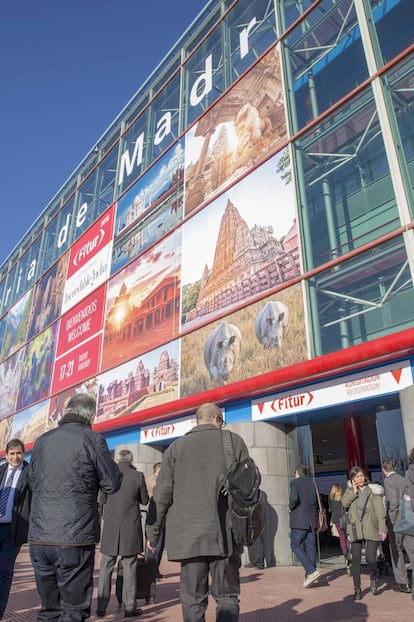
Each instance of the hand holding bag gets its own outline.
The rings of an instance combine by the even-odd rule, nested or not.
[[[405,535],[409,535],[414,536],[414,513],[411,506],[411,502],[410,498],[406,495],[404,495],[400,509],[399,516],[396,522],[393,527],[393,532],[401,533]]]
[[[323,508],[320,497],[319,491],[317,487],[316,482],[314,481],[318,502],[319,509],[318,512],[317,523],[317,527],[316,531],[319,533],[326,531],[328,529],[328,525],[326,512],[325,508]]]

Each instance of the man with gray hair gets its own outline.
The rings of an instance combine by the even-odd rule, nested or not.
[[[41,601],[41,608],[37,615],[38,622],[57,620],[68,622],[82,622],[90,616],[93,582],[95,547],[100,534],[97,497],[99,490],[108,495],[115,493],[121,485],[122,474],[112,457],[104,437],[91,429],[93,419],[96,413],[96,400],[88,394],[78,394],[70,398],[58,427],[45,433],[36,440],[29,467],[29,482],[32,492],[32,500],[28,540],[37,588]]]
[[[123,576],[122,591],[122,601],[125,611],[125,617],[134,617],[140,615],[141,610],[136,608],[137,564],[137,554],[144,550],[143,533],[141,519],[140,504],[146,505],[149,500],[144,474],[136,469],[133,465],[133,453],[126,449],[121,449],[117,455],[118,464],[123,476],[122,485],[118,491],[109,497],[105,505],[102,538],[100,546],[101,558],[98,589],[97,617],[104,617],[111,595],[111,582],[114,566],[118,556],[122,559]]]
[[[204,403],[197,409],[196,416],[197,425],[182,437],[174,441],[164,453],[160,471],[154,491],[154,499],[156,506],[156,519],[153,525],[147,525],[147,535],[150,547],[153,551],[160,531],[166,519],[166,548],[169,560],[181,562],[180,593],[184,622],[191,622],[204,619],[208,602],[209,574],[211,574],[211,593],[216,603],[216,622],[233,622],[238,621],[240,584],[239,573],[242,547],[234,544],[229,524],[227,495],[219,494],[227,466],[221,429],[224,425],[223,413],[215,403]],[[239,434],[231,433],[235,461],[241,461],[248,457],[248,449]]]

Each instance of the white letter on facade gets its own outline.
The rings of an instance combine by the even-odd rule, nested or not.
[[[250,22],[246,28],[241,31],[239,39],[240,43],[240,57],[241,59],[248,54],[249,50],[248,38],[251,30],[256,24],[256,18],[254,17]]]
[[[158,122],[156,128],[157,126],[157,131],[155,135],[154,142],[155,145],[159,145],[162,141],[171,131],[171,119],[172,117],[171,112],[166,112],[161,118]]]
[[[191,90],[190,97],[190,102],[192,106],[196,106],[200,103],[204,96],[212,90],[212,55],[209,55],[206,60],[205,67],[205,72],[200,75],[195,82]],[[198,95],[198,88],[202,83],[204,81],[204,85],[202,88],[200,93]]]
[[[130,158],[128,149],[123,153],[121,157],[120,170],[120,175],[118,185],[122,185],[123,183],[124,173],[126,172],[127,176],[131,175],[133,171],[134,165],[138,166],[142,163],[144,133],[141,133],[139,137],[136,140],[134,150],[131,158]]]

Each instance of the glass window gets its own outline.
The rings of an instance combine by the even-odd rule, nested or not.
[[[344,0],[337,2],[330,0],[323,0],[305,20],[298,24],[294,30],[282,42],[282,53],[287,68],[285,72],[289,91],[294,101],[291,102],[291,131],[295,133],[338,101],[368,77],[368,72],[352,0]]]
[[[147,109],[133,124],[123,137],[122,141],[120,161],[118,173],[117,192],[117,196],[121,193],[137,179],[145,170],[147,166],[148,154],[148,141],[152,139],[149,136],[149,109]]]
[[[223,59],[223,48],[222,25],[220,24],[215,29],[190,58],[186,62],[184,66],[184,86],[182,96],[183,100],[182,109],[184,127],[186,127],[198,118],[223,92],[225,87],[224,82]]]
[[[40,274],[42,274],[68,249],[72,239],[71,233],[74,199],[72,198],[60,211],[47,226],[43,234],[42,255],[42,264]]]
[[[390,2],[389,0],[382,0],[378,5],[373,12],[374,19],[376,24],[377,34],[381,49],[383,58],[385,64],[407,48],[413,43],[413,4],[412,0],[402,0]]]
[[[18,276],[15,285],[15,294],[14,301],[21,296],[34,284],[35,280],[39,274],[40,268],[40,263],[39,259],[41,242],[41,235],[37,239],[22,257],[19,263]]]
[[[0,316],[2,315],[3,311],[3,305],[4,301],[3,298],[5,294],[6,277],[0,280]],[[1,338],[0,341],[1,343]]]
[[[230,56],[228,61],[231,68],[230,82],[227,86],[231,84],[245,71],[274,43],[277,38],[275,20],[274,5],[266,0],[257,0],[252,3],[238,2],[224,20],[224,37],[229,39],[230,45],[225,47]]]
[[[180,75],[178,72],[165,86],[156,98],[151,102],[150,129],[149,165],[169,147],[174,140],[178,139],[179,131],[179,123],[180,81]]]
[[[382,135],[372,92],[369,87],[299,139],[293,146],[300,197],[300,208],[302,212],[303,242],[306,269],[311,269],[379,237],[399,226],[398,212]]]
[[[278,0],[277,7],[279,16],[280,28],[281,33],[291,26],[310,6],[315,3],[315,0]]]
[[[307,282],[312,301],[311,308],[313,349],[316,356],[375,339],[413,326],[413,318],[414,294],[407,256],[402,237],[398,237],[347,261],[334,268],[320,274]]]
[[[118,148],[114,148],[99,165],[98,173],[96,201],[95,202],[95,218],[103,214],[108,207],[114,202],[115,189],[116,173],[118,154]]]
[[[6,324],[7,316],[5,316],[1,319],[0,320],[0,344],[4,343],[3,342],[4,337],[5,329]],[[0,350],[1,352],[1,347]]]
[[[398,141],[401,141],[403,153],[404,153],[407,173],[410,181],[411,193],[413,193],[414,185],[414,56],[413,54],[401,61],[401,62],[388,72],[388,74],[383,78],[391,92],[391,98],[396,120],[398,125],[399,133]],[[414,217],[414,201],[410,200],[411,217]]]

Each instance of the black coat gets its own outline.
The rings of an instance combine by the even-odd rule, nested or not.
[[[290,515],[290,527],[300,529],[317,529],[317,524],[318,502],[314,480],[309,476],[301,476],[292,480],[290,487],[289,503]]]
[[[10,543],[14,545],[21,545],[27,542],[29,523],[29,517],[31,496],[31,492],[28,483],[28,462],[23,461],[23,470],[19,478],[15,492],[13,505],[10,538]],[[0,481],[2,481],[4,474],[8,467],[7,462],[0,466]]]
[[[218,498],[218,483],[227,471],[226,461],[221,432],[214,424],[202,424],[195,427],[182,437],[173,442],[163,455],[161,468],[154,491],[154,498],[156,505],[156,525],[147,525],[147,532],[151,542],[155,542],[159,527],[163,525],[166,517],[166,547],[169,560],[179,560],[207,556],[225,556],[231,552],[231,543],[226,525],[227,501],[219,509]],[[233,446],[236,460],[242,460],[248,456],[248,450],[243,440],[238,434],[232,433]]]
[[[61,545],[90,545],[99,542],[100,530],[97,499],[99,488],[106,494],[112,494],[120,488],[122,475],[110,452],[103,436],[93,431],[85,422],[73,415],[67,415],[59,422],[59,427],[43,434],[35,441],[29,468],[29,481],[32,492],[32,499],[28,538],[29,542]]]
[[[118,465],[123,475],[121,487],[115,494],[109,496],[104,507],[104,516],[102,536],[100,547],[101,553],[111,556],[131,556],[144,551],[140,504],[146,505],[149,500],[144,474],[136,469],[129,463],[121,461]]]

